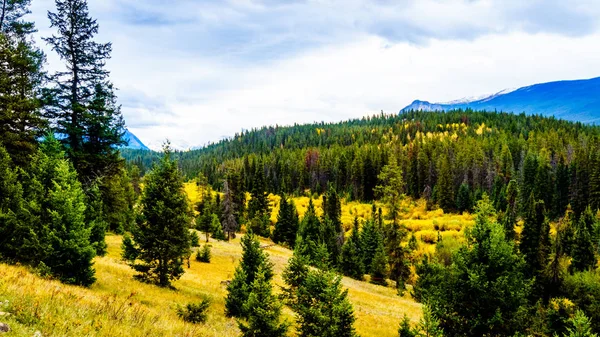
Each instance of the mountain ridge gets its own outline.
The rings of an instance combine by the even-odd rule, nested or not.
[[[416,100],[400,111],[400,113],[411,110],[436,111],[445,111],[457,109],[466,109],[509,112],[516,113],[537,114],[545,116],[550,116],[571,121],[595,124],[600,124],[600,76],[595,78],[576,80],[565,80],[534,84],[516,89],[505,89],[494,94],[472,99],[461,99],[448,102],[432,103],[426,100]]]

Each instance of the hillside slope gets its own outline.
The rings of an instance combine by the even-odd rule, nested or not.
[[[401,110],[401,112],[412,110],[435,111],[446,111],[456,109],[465,109],[469,108],[475,110],[500,111],[517,113],[536,114],[546,116],[554,116],[561,119],[589,123],[600,123],[600,77],[584,80],[561,81],[537,84],[513,90],[505,90],[490,96],[473,100],[461,100],[445,103],[431,103],[426,101],[416,100],[410,105]]]
[[[44,337],[61,336],[131,336],[135,337],[182,336],[240,336],[236,321],[224,316],[224,297],[227,291],[221,281],[231,279],[242,252],[238,239],[231,242],[211,242],[213,256],[210,265],[191,260],[191,266],[179,281],[173,283],[177,290],[164,289],[136,281],[132,277],[134,273],[119,257],[121,236],[107,236],[108,256],[96,258],[95,265],[98,281],[89,289],[64,285],[58,282],[44,279],[31,273],[25,268],[0,264],[0,304],[0,312],[9,312],[10,316],[0,316],[1,321],[8,323],[13,330],[10,336],[29,337],[39,330]],[[396,290],[344,278],[343,285],[349,289],[349,296],[358,319],[356,325],[360,336],[395,337],[400,320],[406,314],[414,321],[418,320],[421,306],[410,299],[396,296]],[[177,317],[175,311],[177,306],[199,301],[206,295],[213,300],[209,310],[207,323],[196,325],[185,323]],[[280,275],[292,253],[287,249],[274,245],[267,250],[275,267],[275,290],[283,284]],[[285,310],[286,319],[292,320],[293,316],[289,310]]]

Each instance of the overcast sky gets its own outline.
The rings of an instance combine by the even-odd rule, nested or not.
[[[112,59],[108,64],[128,128],[149,146],[157,148],[167,138],[180,147],[198,146],[230,136],[242,130],[265,125],[285,125],[318,121],[338,121],[383,112],[395,113],[416,99],[438,102],[497,92],[504,89],[557,80],[589,78],[600,76],[600,1],[595,0],[290,0],[89,0],[90,12],[100,25],[99,42],[113,42]],[[33,0],[32,9],[40,36],[51,35],[46,12],[54,7],[54,0]],[[49,70],[60,67],[57,57],[46,47]]]

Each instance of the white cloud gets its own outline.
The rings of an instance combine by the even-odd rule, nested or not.
[[[124,115],[133,132],[144,142],[155,145],[167,138],[183,147],[201,145],[252,127],[322,121],[337,121],[379,112],[395,113],[415,99],[446,101],[462,97],[496,92],[503,89],[556,80],[585,78],[600,76],[600,49],[597,19],[600,15],[600,5],[597,1],[519,0],[440,0],[370,1],[362,0],[254,1],[250,0],[206,1],[176,0],[166,5],[164,1],[150,0],[142,4],[132,0],[107,0],[90,2],[92,14],[100,24],[100,39],[113,41],[113,58],[108,64],[115,84],[119,89]],[[43,12],[52,7],[52,1],[34,1],[34,13],[41,35],[49,35]],[[50,69],[55,68],[58,60],[49,52]]]

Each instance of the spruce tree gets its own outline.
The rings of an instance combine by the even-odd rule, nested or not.
[[[293,201],[288,201],[284,195],[281,199],[279,212],[277,218],[277,222],[273,234],[273,241],[276,243],[286,243],[290,248],[294,248],[299,225],[299,221],[297,211]]]
[[[351,236],[342,247],[341,260],[341,270],[343,274],[358,280],[362,280],[365,273],[360,246],[359,222],[357,217],[355,217]]]
[[[414,331],[411,327],[410,322],[410,320],[406,314],[405,314],[402,321],[401,322],[400,327],[398,331],[399,335],[399,337],[416,337],[416,333]]]
[[[321,222],[317,216],[313,202],[310,198],[307,210],[300,224],[298,235],[302,237],[301,250],[307,254],[307,257],[313,265],[318,260],[317,255],[318,246],[323,243],[323,239],[322,226]]]
[[[206,241],[207,242],[209,241],[209,237],[211,233],[212,233],[214,229],[212,223],[212,213],[210,207],[203,207],[202,213],[196,219],[196,229],[205,233]]]
[[[19,176],[16,169],[13,168],[13,162],[4,147],[0,143],[0,257],[9,260],[17,261],[25,257],[22,250],[23,248],[25,236],[29,231],[21,216],[24,209],[24,193],[23,188],[19,180]]]
[[[371,281],[372,283],[387,286],[388,268],[388,260],[383,246],[378,247],[372,260],[370,271]]]
[[[448,269],[442,269],[436,272],[439,277],[428,277],[432,281],[426,292],[426,299],[434,317],[440,321],[440,326],[444,331],[446,336],[513,336],[519,329],[519,325],[523,318],[523,311],[528,304],[527,298],[529,295],[530,283],[523,274],[524,261],[515,251],[513,244],[505,239],[503,226],[492,221],[495,212],[488,197],[485,193],[475,210],[477,214],[475,224],[467,236],[467,245],[460,249],[454,254],[452,266]]]
[[[463,183],[460,187],[457,196],[457,210],[462,213],[463,212],[472,210],[471,209],[471,199],[472,201],[469,185],[465,183]]]
[[[327,192],[323,197],[323,216],[322,223],[324,228],[323,233],[323,239],[328,249],[331,264],[335,267],[338,266],[340,261],[341,247],[343,243],[343,233],[341,217],[342,213],[341,208],[341,203],[338,195],[334,188],[330,186]]]
[[[224,232],[223,231],[223,227],[217,215],[213,213],[211,217],[211,228],[212,232],[211,235],[214,239],[223,241],[227,239]]]
[[[434,317],[430,309],[426,304],[423,308],[423,314],[418,324],[415,329],[415,337],[443,337],[443,330],[439,326],[439,320]]]
[[[0,141],[10,155],[15,165],[25,167],[31,161],[31,157],[36,154],[37,141],[46,125],[45,121],[41,117],[40,109],[42,104],[41,97],[41,90],[45,77],[43,70],[45,56],[41,50],[35,46],[32,35],[36,30],[33,23],[22,19],[29,11],[30,0],[0,0]]]
[[[390,220],[395,224],[398,222],[401,210],[401,203],[405,196],[403,192],[404,190],[404,181],[402,177],[402,170],[397,161],[397,158],[392,154],[389,158],[387,165],[383,167],[378,177],[380,184],[376,186],[375,191],[387,207]]]
[[[519,249],[523,255],[526,263],[527,276],[535,279],[532,295],[536,297],[542,297],[544,301],[548,300],[546,287],[547,279],[545,272],[549,257],[550,242],[549,235],[549,223],[545,217],[545,210],[543,200],[536,201],[532,192],[526,211]]]
[[[341,277],[331,272],[318,270],[308,271],[306,276],[300,283],[296,291],[296,302],[291,306],[297,315],[297,328],[298,336],[305,337],[353,337],[357,336],[354,326],[355,318],[352,306],[348,299],[347,290],[343,290],[341,284]]]
[[[438,179],[435,187],[436,193],[436,200],[439,205],[443,210],[447,212],[452,211],[455,207],[454,186],[452,169],[449,156],[445,155],[439,160],[438,167]]]
[[[374,222],[369,219],[363,226],[363,228],[360,234],[360,245],[362,258],[365,270],[367,273],[371,273],[371,267],[373,258],[376,252],[380,246],[383,246],[383,237],[381,232],[376,226]]]
[[[589,270],[596,267],[597,262],[594,250],[594,245],[587,225],[584,219],[582,217],[577,223],[572,251],[572,259],[570,267],[571,273]]]
[[[247,233],[241,240],[241,243],[243,251],[240,263],[236,268],[235,274],[233,280],[227,288],[228,292],[225,302],[225,312],[228,317],[246,318],[247,314],[245,307],[249,295],[250,289],[260,270],[264,274],[265,282],[270,282],[273,276],[273,266],[268,257],[260,248],[260,243],[255,235],[251,233]]]
[[[93,260],[96,251],[89,240],[91,231],[85,222],[85,198],[76,173],[67,160],[60,160],[56,168],[55,173],[48,190],[48,197],[44,205],[47,211],[44,217],[49,223],[49,232],[48,236],[50,248],[50,254],[42,261],[62,282],[73,284],[88,286],[95,282]]]
[[[410,274],[410,260],[408,255],[409,251],[402,243],[405,239],[407,235],[406,229],[397,225],[391,224],[387,230],[385,241],[385,253],[387,257],[389,265],[389,276],[396,281],[396,287],[401,294],[405,288],[405,282]]]
[[[502,218],[501,221],[505,229],[505,235],[508,240],[514,240],[515,236],[515,232],[514,228],[517,222],[518,208],[517,203],[518,199],[518,189],[516,181],[512,180],[507,184],[506,194],[507,206]]]
[[[96,43],[94,37],[98,32],[98,23],[90,17],[86,0],[56,0],[56,12],[49,12],[48,16],[52,28],[56,28],[58,34],[44,39],[65,63],[66,70],[57,72],[50,77],[55,86],[49,91],[46,114],[55,132],[65,136],[64,140],[69,158],[71,158],[82,182],[86,185],[101,177],[113,175],[120,165],[118,146],[123,145],[124,124],[114,91],[108,79],[109,73],[105,68],[106,62],[110,57],[112,47],[110,43]]]
[[[267,279],[263,265],[261,265],[254,281],[251,285],[247,301],[244,306],[244,310],[247,316],[246,322],[242,321],[239,322],[239,327],[242,332],[242,337],[285,337],[289,324],[286,322],[281,322],[281,314],[282,304],[272,292],[272,287],[270,279]],[[267,275],[271,271],[266,271]]]
[[[142,209],[141,213],[143,220],[132,232],[135,246],[138,251],[137,260],[130,262],[131,266],[139,273],[136,278],[158,284],[163,287],[171,286],[171,281],[179,279],[184,272],[183,267],[183,260],[189,255],[190,247],[189,232],[188,227],[191,222],[190,208],[183,186],[183,178],[178,168],[177,162],[171,159],[172,154],[168,143],[163,148],[163,159],[145,176],[145,184],[141,204]]]

